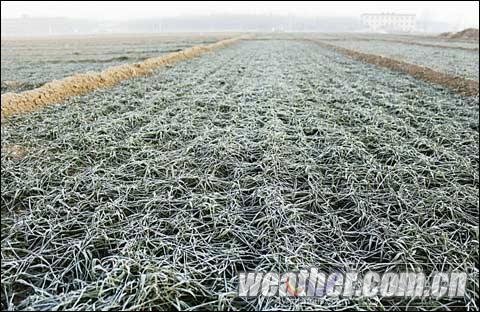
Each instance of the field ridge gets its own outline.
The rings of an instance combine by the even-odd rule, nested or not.
[[[356,60],[405,73],[410,75],[417,79],[441,85],[450,89],[462,95],[471,96],[475,96],[479,94],[479,82],[472,79],[449,75],[430,68],[425,66],[422,66],[380,55],[362,52],[347,48],[342,47],[323,41],[312,39],[305,39],[314,42],[324,47],[332,49]]]
[[[127,79],[151,74],[154,69],[167,65],[198,56],[202,54],[234,43],[240,40],[248,38],[247,34],[236,37],[219,41],[211,44],[195,46],[180,51],[157,57],[147,59],[141,62],[110,67],[100,72],[90,72],[77,74],[58,80],[53,80],[38,88],[18,93],[6,93],[1,96],[1,118],[3,119],[13,115],[36,110],[47,105],[59,102],[73,96],[82,95],[100,88],[111,87]]]

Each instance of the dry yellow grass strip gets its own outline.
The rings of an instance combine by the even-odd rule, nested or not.
[[[100,72],[92,72],[73,75],[60,80],[55,80],[35,89],[19,93],[6,93],[1,96],[1,119],[17,114],[33,111],[47,105],[60,102],[72,96],[82,95],[97,89],[113,86],[124,80],[136,77],[148,75],[155,69],[165,65],[192,58],[213,50],[224,47],[243,39],[248,39],[250,36],[243,36],[222,40],[212,44],[191,47],[181,51],[168,54],[163,56],[147,59],[141,62],[116,66],[108,68]]]

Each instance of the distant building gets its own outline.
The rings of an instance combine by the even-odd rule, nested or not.
[[[374,32],[411,32],[415,31],[416,27],[416,18],[415,14],[406,14],[384,13],[378,14],[362,14],[361,19],[362,25],[366,27],[369,31]]]

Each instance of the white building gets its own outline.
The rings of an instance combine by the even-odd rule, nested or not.
[[[378,14],[361,14],[361,20],[362,24],[372,32],[411,32],[415,31],[416,27],[416,18],[415,14],[406,14],[384,13]]]

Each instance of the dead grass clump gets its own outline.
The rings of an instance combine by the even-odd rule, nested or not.
[[[22,146],[13,144],[14,145],[8,145],[1,148],[1,153],[5,155],[7,158],[11,158],[17,160],[21,159],[26,156],[27,152],[26,148]]]

